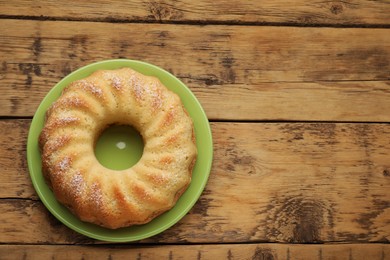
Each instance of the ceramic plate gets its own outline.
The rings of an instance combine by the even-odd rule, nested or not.
[[[179,221],[193,206],[201,194],[207,182],[211,168],[213,155],[212,138],[210,127],[206,114],[198,101],[191,91],[179,80],[168,72],[156,66],[143,62],[131,60],[108,60],[85,66],[73,72],[64,78],[48,93],[39,106],[35,114],[30,127],[27,146],[27,157],[30,174],[35,190],[44,204],[51,213],[64,224],[70,228],[82,234],[95,239],[113,242],[129,242],[147,238],[157,234],[167,229]],[[123,67],[129,67],[141,73],[158,77],[163,84],[180,96],[183,103],[194,122],[196,138],[196,143],[198,150],[198,157],[194,168],[192,181],[189,187],[178,201],[175,207],[146,224],[113,230],[107,229],[93,224],[82,222],[68,210],[57,201],[49,188],[46,184],[41,171],[41,158],[38,143],[38,137],[43,127],[44,121],[45,113],[48,108],[59,96],[63,88],[73,81],[86,77],[96,70],[103,69],[116,69]]]

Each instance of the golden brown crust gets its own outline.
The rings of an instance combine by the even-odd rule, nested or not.
[[[113,229],[128,226],[147,223],[157,216],[173,207],[190,183],[191,177],[197,154],[193,123],[177,95],[169,90],[156,78],[143,75],[129,68],[99,71],[84,79],[76,81],[67,86],[60,97],[47,111],[45,125],[39,137],[39,142],[42,158],[42,171],[56,198],[82,220]],[[111,170],[101,166],[94,155],[94,145],[100,133],[110,124],[126,124],[134,126],[144,138],[144,153],[140,161],[131,168],[123,171]]]

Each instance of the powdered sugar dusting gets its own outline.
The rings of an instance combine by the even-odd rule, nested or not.
[[[81,87],[85,90],[86,90],[90,92],[96,96],[101,98],[102,96],[103,98],[103,91],[94,84],[92,82],[84,80],[82,80],[80,81]]]
[[[84,105],[86,103],[83,100],[76,96],[70,98],[65,100],[66,104],[69,105],[79,107]]]
[[[155,81],[155,80],[147,82],[142,82],[142,80],[138,78],[134,75],[132,75],[129,80],[129,83],[132,89],[134,94],[137,101],[142,100],[150,100],[152,105],[152,108],[156,111],[158,110],[162,107],[163,103],[163,98],[162,91],[159,85],[159,82]]]
[[[140,84],[139,80],[135,75],[131,75],[131,76],[128,83],[129,83],[130,88],[132,89],[134,94],[137,101],[141,100],[143,94],[143,90]]]
[[[116,76],[113,76],[111,79],[112,84],[115,89],[120,90],[122,89],[122,83],[120,78]]]
[[[65,157],[59,162],[58,167],[58,168],[60,172],[64,172],[68,170],[70,166],[71,160],[69,157]]]
[[[107,71],[104,71],[103,76],[106,80],[110,81],[112,86],[117,90],[122,90],[122,82],[120,78],[112,73]]]
[[[58,119],[58,123],[61,124],[66,124],[74,122],[76,122],[80,119],[79,118],[72,116],[66,116],[68,117],[63,117]]]
[[[160,109],[162,106],[162,92],[160,88],[159,89],[156,82],[152,82],[149,88],[148,87],[149,93],[149,94],[152,98],[152,107],[156,110]]]
[[[71,178],[70,183],[70,187],[73,191],[76,196],[79,196],[83,192],[85,184],[84,181],[83,177],[80,172],[76,172]]]
[[[95,183],[91,185],[91,187],[89,199],[93,205],[98,206],[98,207],[102,205],[102,193],[100,188],[98,184],[96,183]]]
[[[71,139],[67,136],[61,136],[58,138],[54,139],[50,139],[48,143],[46,144],[47,146],[48,151],[52,151],[51,152],[55,151],[66,144]]]

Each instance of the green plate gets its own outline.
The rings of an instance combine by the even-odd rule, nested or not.
[[[73,72],[61,80],[46,96],[41,103],[36,112],[32,121],[29,132],[27,146],[27,154],[28,166],[33,185],[37,193],[44,204],[51,213],[64,224],[70,228],[82,234],[95,239],[113,242],[129,242],[147,238],[157,234],[169,228],[176,223],[184,216],[188,213],[200,196],[207,182],[211,169],[213,153],[211,129],[206,114],[198,101],[192,92],[179,80],[168,72],[156,66],[144,62],[120,59],[118,60],[107,60],[91,64],[81,68]],[[82,222],[66,208],[55,199],[54,195],[45,182],[41,170],[41,157],[38,145],[38,138],[44,124],[45,113],[48,108],[59,96],[63,88],[73,81],[87,77],[93,72],[100,69],[116,69],[122,67],[129,67],[141,73],[158,77],[163,84],[180,96],[183,103],[194,122],[196,138],[196,143],[198,150],[198,157],[194,168],[192,182],[186,191],[177,202],[175,207],[146,224],[113,230],[107,229],[93,224]]]

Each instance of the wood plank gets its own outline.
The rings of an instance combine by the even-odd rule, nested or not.
[[[339,259],[362,260],[369,259],[373,260],[380,259],[389,259],[390,255],[390,245],[386,244],[336,244],[314,245],[262,244],[246,244],[198,245],[175,245],[153,246],[144,246],[140,245],[134,246],[79,246],[45,245],[0,245],[0,258],[5,260],[18,259],[126,259],[191,259],[250,259],[261,260],[265,259],[269,260],[278,259],[314,259],[324,260]]]
[[[258,241],[306,243],[339,242],[390,242],[390,194],[388,190],[390,183],[390,124],[300,123],[211,123],[214,141],[214,161],[210,178],[204,193],[189,214],[173,227],[161,234],[142,242],[147,243],[185,243],[254,242]],[[0,193],[0,231],[0,243],[97,243],[70,230],[53,218],[39,201],[31,200],[35,199],[25,162],[24,145],[29,120],[1,120],[0,125],[0,145],[5,148],[9,139],[18,144],[15,149],[1,149],[1,158]]]
[[[168,70],[185,82],[200,100],[211,120],[252,120],[361,121],[389,122],[390,96],[390,29],[356,29],[273,27],[233,26],[202,26],[151,24],[117,24],[107,23],[1,20],[0,27],[0,65],[0,95],[1,116],[32,116],[43,97],[62,77],[82,66],[99,60],[115,58],[129,58],[150,62]]]
[[[111,1],[103,0],[93,3],[86,1],[67,1],[62,3],[52,0],[47,0],[36,3],[25,0],[16,1],[0,1],[0,15],[7,16],[67,19],[81,19],[129,22],[134,21],[183,22],[220,23],[262,23],[316,25],[320,24],[341,25],[390,25],[390,4],[387,0],[375,1],[366,1],[362,0],[348,1],[313,1],[309,2],[302,0],[274,1],[270,0],[260,1],[239,1],[235,0],[209,1],[205,0],[195,1],[186,0],[178,1],[165,0],[161,1],[145,1],[141,0],[131,1]]]
[[[38,198],[34,190],[30,179],[29,178],[28,168],[26,155],[27,137],[30,124],[30,120],[0,120],[0,147],[2,148],[0,152],[0,167],[1,171],[0,176],[0,198],[27,198],[36,199]]]
[[[302,121],[345,121],[390,122],[390,101],[390,81],[347,81],[345,82],[289,82],[267,83],[248,85],[237,85],[230,84],[214,85],[201,89],[196,86],[192,88],[202,104],[210,119],[237,120],[245,120]]]

